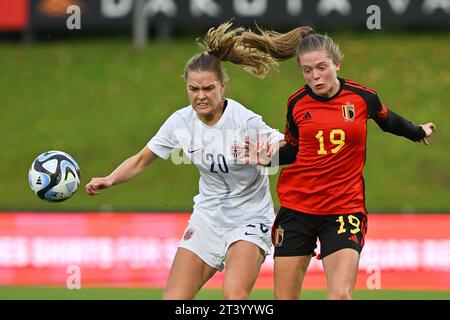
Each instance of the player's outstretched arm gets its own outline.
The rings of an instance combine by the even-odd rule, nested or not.
[[[428,144],[428,140],[426,138],[431,136],[434,131],[435,131],[436,127],[433,123],[430,122],[419,126],[414,125],[412,122],[404,118],[400,115],[392,111],[385,108],[384,112],[379,112],[372,118],[382,130],[396,135],[405,137],[412,141],[418,142],[422,142],[426,145]]]
[[[152,152],[146,145],[140,152],[133,156],[127,159],[122,163],[109,175],[105,177],[100,177],[92,178],[90,182],[85,186],[85,190],[89,195],[94,196],[99,194],[98,190],[105,189],[118,184],[125,182],[135,177],[141,172],[157,158],[157,155]]]
[[[422,125],[420,125],[424,131],[426,135],[425,138],[421,139],[422,140],[420,141],[426,145],[430,144],[426,138],[430,137],[436,129],[436,125],[434,123],[430,122]]]

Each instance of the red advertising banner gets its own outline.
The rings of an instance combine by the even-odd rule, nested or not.
[[[28,0],[16,0],[12,1],[8,0],[0,0],[0,30],[17,31],[21,31],[25,29],[27,25],[28,21],[28,11],[29,5]]]
[[[43,285],[64,286],[74,265],[81,270],[81,286],[117,286],[163,287],[179,242],[189,219],[189,214],[171,213],[0,213],[0,285]],[[357,288],[364,289],[445,290],[450,290],[450,214],[402,215],[398,214],[380,215],[370,214],[366,242],[361,257]],[[321,289],[327,286],[320,260],[312,259],[304,284],[305,289]],[[273,258],[267,257],[256,284],[256,288],[273,288]],[[221,288],[224,273],[218,273],[208,282],[207,287]]]

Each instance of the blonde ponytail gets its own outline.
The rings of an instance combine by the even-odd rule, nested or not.
[[[277,62],[267,53],[257,49],[244,46],[241,40],[241,35],[245,30],[241,28],[232,29],[232,22],[227,22],[216,28],[212,28],[208,31],[203,40],[197,39],[198,45],[204,52],[193,57],[188,63],[185,69],[185,79],[189,71],[212,71],[216,73],[220,81],[226,78],[220,65],[220,61],[228,61],[234,64],[246,66],[243,69],[262,79],[268,73],[272,66],[276,66]],[[212,57],[217,58],[216,63]]]
[[[241,42],[244,47],[249,49],[253,48],[261,52],[264,52],[270,55],[275,61],[280,62],[286,60],[295,56],[299,42],[308,35],[315,33],[313,29],[307,26],[305,27],[299,27],[283,34],[275,31],[263,31],[261,28],[257,27],[259,34],[252,31],[246,31],[241,36]]]
[[[254,49],[269,54],[277,63],[288,59],[294,57],[299,61],[300,56],[310,52],[324,50],[328,53],[334,63],[337,64],[342,61],[343,55],[339,47],[329,36],[316,33],[311,27],[299,27],[283,34],[273,31],[265,31],[257,27],[258,33],[251,31],[247,31],[242,33],[240,40],[243,46],[249,49]]]

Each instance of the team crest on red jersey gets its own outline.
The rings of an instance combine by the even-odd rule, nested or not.
[[[193,235],[195,231],[195,229],[193,228],[188,228],[185,233],[183,237],[184,240],[186,241],[190,239],[191,239],[191,238]]]
[[[346,103],[346,104],[342,106],[342,111],[343,117],[345,121],[353,121],[355,117],[355,110],[354,105],[349,102]]]

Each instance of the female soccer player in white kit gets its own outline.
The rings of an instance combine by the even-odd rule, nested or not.
[[[162,126],[157,133],[139,153],[127,159],[108,176],[101,178],[93,178],[85,187],[87,194],[97,195],[99,190],[130,180],[158,157],[168,159],[173,149],[180,148],[200,171],[199,194],[195,196],[193,212],[174,259],[163,296],[164,299],[193,299],[201,288],[217,271],[226,270],[222,296],[226,299],[247,299],[253,287],[265,256],[271,253],[271,227],[274,220],[274,210],[267,175],[264,168],[256,165],[246,165],[240,159],[244,150],[244,140],[264,140],[270,145],[276,145],[284,138],[282,134],[266,125],[261,117],[234,100],[223,97],[226,80],[220,61],[229,61],[247,66],[254,74],[261,76],[268,70],[267,65],[273,62],[267,56],[259,55],[240,46],[237,38],[242,29],[229,30],[232,24],[224,24],[215,29],[211,29],[206,35],[203,46],[206,52],[194,56],[187,64],[185,74],[190,105],[173,113]]]

